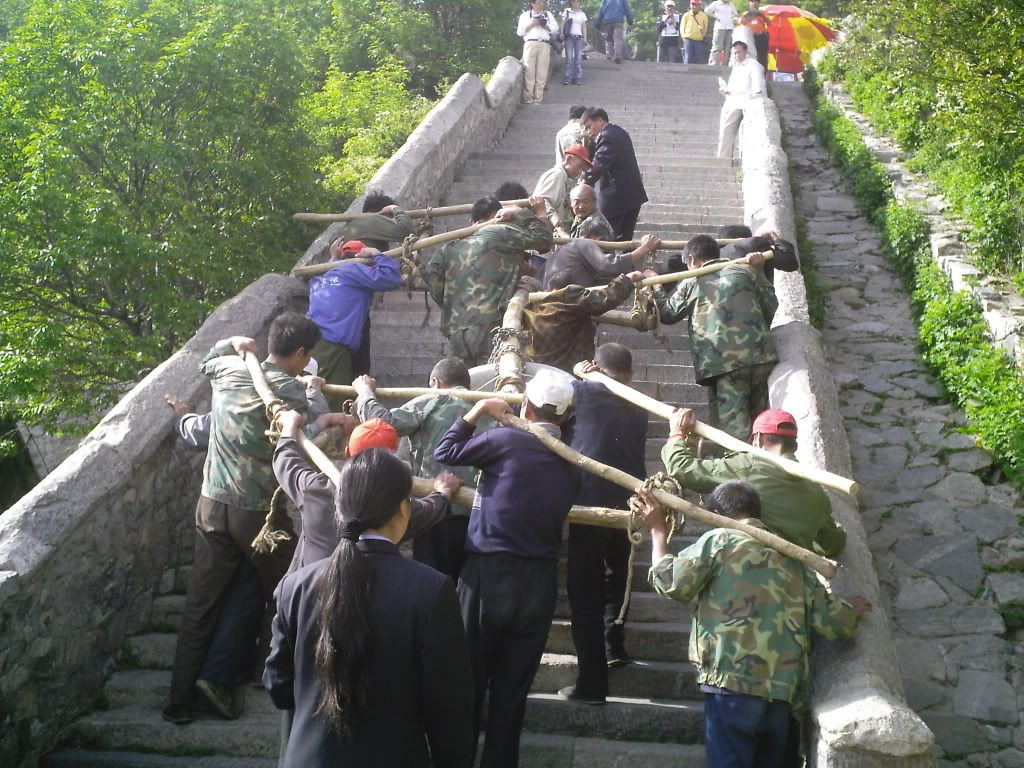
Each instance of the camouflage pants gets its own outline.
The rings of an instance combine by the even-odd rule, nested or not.
[[[450,353],[462,359],[468,367],[486,364],[490,356],[492,348],[491,334],[494,324],[489,324],[485,326],[476,326],[453,330],[449,338]]]
[[[757,415],[769,407],[768,386],[768,376],[776,363],[767,363],[751,366],[746,366],[703,382],[709,389],[709,423],[737,438],[746,441],[750,436],[752,424]]]

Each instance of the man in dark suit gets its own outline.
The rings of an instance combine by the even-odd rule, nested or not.
[[[592,152],[592,168],[583,175],[584,182],[596,186],[599,208],[613,229],[613,237],[617,240],[632,240],[641,207],[648,199],[630,136],[622,127],[610,123],[607,112],[601,108],[591,107],[583,114],[582,125],[594,140]]]

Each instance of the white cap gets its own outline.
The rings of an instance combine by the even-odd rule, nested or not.
[[[302,373],[306,375],[317,376],[318,374],[319,367],[318,363],[315,359],[311,357],[308,363],[304,368]]]
[[[572,404],[574,393],[570,381],[555,374],[550,371],[541,369],[527,384],[525,391],[526,399],[537,408],[548,405],[553,407],[557,415],[563,415]]]

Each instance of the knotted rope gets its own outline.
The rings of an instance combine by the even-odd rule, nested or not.
[[[638,286],[634,293],[634,304],[630,311],[630,318],[640,329],[652,331],[654,336],[667,350],[672,351],[671,346],[664,331],[654,294],[653,287],[649,286]]]
[[[273,553],[278,545],[291,540],[296,535],[287,511],[286,497],[279,485],[274,492],[264,524],[252,542],[251,547],[256,554],[269,555]],[[277,414],[290,408],[283,400],[276,397],[268,400],[264,398],[266,414],[271,426],[265,433],[272,444],[276,444],[280,436]]]
[[[488,359],[488,364],[495,366],[496,374],[499,360],[505,353],[513,353],[523,355],[526,347],[530,342],[532,337],[529,331],[508,327],[496,327],[491,331],[492,341],[492,351]],[[521,390],[522,378],[518,375],[512,376],[497,376],[494,386],[494,391],[503,391],[503,387],[510,384],[515,385]],[[519,347],[508,342],[512,339],[518,339]]]
[[[623,625],[630,605],[634,573],[635,556],[644,539],[642,517],[639,511],[643,503],[640,494],[646,491],[661,490],[677,496],[681,494],[680,486],[672,477],[663,472],[659,472],[644,480],[627,502],[631,513],[626,533],[631,545],[628,559],[626,583],[621,608],[614,623],[619,626]],[[677,532],[681,531],[685,523],[683,513],[672,510],[666,510],[667,520],[669,527],[668,538],[669,542]]]

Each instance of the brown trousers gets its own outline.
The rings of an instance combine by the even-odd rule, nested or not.
[[[246,560],[250,561],[259,574],[264,601],[271,602],[277,584],[287,571],[295,546],[295,541],[279,544],[271,555],[257,555],[252,551],[251,543],[263,526],[267,512],[235,507],[201,496],[196,509],[196,535],[193,553],[193,560],[182,621],[177,640],[169,700],[172,705],[186,707],[190,704],[194,685],[198,677],[217,624],[225,593],[238,567]],[[250,643],[238,648],[240,655],[249,653],[249,646],[255,644],[255,636]]]

